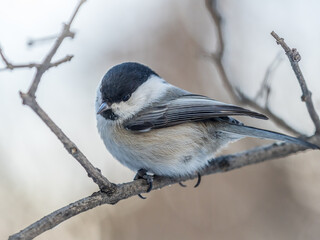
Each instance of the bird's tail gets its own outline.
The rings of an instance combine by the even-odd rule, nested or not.
[[[226,132],[236,134],[243,136],[255,137],[256,138],[270,139],[283,141],[292,143],[304,146],[308,148],[315,149],[320,149],[320,147],[314,144],[308,142],[304,140],[286,135],[279,133],[267,130],[251,127],[242,125],[234,124],[222,124],[222,126],[218,129]]]

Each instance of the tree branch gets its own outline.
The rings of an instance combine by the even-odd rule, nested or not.
[[[271,34],[276,40],[278,45],[279,43],[283,49],[288,57],[291,64],[293,70],[297,78],[300,85],[302,92],[303,96],[302,94],[301,100],[305,102],[310,116],[315,126],[316,131],[316,134],[320,134],[320,123],[319,116],[315,110],[311,96],[312,94],[309,90],[301,70],[298,63],[301,59],[301,57],[296,48],[291,49],[285,42],[284,39],[279,37],[273,30]]]
[[[117,185],[116,191],[110,194],[105,193],[100,191],[66,206],[42,218],[18,233],[9,237],[9,240],[20,239],[31,239],[48,230],[53,228],[64,221],[83,212],[104,204],[115,204],[120,201],[147,191],[148,186],[144,180],[140,179],[132,182]],[[201,172],[201,175],[208,175],[221,172],[226,172],[250,165],[273,159],[284,157],[305,150],[303,146],[285,143],[273,143],[275,144],[256,148],[240,153],[232,155],[222,156],[211,160],[209,165]],[[155,176],[153,183],[153,190],[157,189],[180,182],[196,178],[197,174],[191,176],[187,176],[182,178],[172,178]],[[314,136],[308,140],[315,144],[320,144],[320,140],[319,136]]]
[[[51,50],[46,57],[43,62],[37,69],[36,74],[29,89],[27,93],[20,92],[20,95],[23,100],[23,104],[28,105],[43,121],[58,138],[62,143],[66,149],[84,168],[87,172],[88,176],[98,185],[100,189],[103,189],[108,192],[110,191],[114,191],[115,185],[109,182],[108,179],[101,174],[100,170],[94,167],[85,156],[67,136],[63,132],[49,117],[42,109],[39,105],[36,100],[35,94],[37,90],[39,84],[43,75],[49,68],[71,60],[73,56],[68,56],[56,62],[51,63],[51,61],[64,39],[68,37],[74,37],[74,33],[70,32],[70,27],[75,17],[79,10],[82,5],[86,0],[81,0],[78,4],[68,24],[64,24],[63,30],[57,39]]]
[[[218,10],[217,9],[217,1],[215,0],[206,0],[205,3],[208,10],[217,28],[217,40],[218,38],[217,48],[216,52],[211,55],[211,58],[215,64],[220,74],[223,83],[226,88],[230,93],[234,101],[239,101],[240,97],[238,94],[238,90],[232,86],[232,85],[228,78],[225,70],[222,63],[222,59],[224,54],[224,48],[225,50],[221,24],[222,26],[222,18]]]
[[[89,177],[93,179],[93,180],[100,188],[106,191],[114,191],[115,186],[111,183],[101,174],[100,170],[94,167],[80,150],[64,133],[51,119],[44,111],[39,105],[36,100],[36,99],[27,94],[20,92],[20,95],[23,100],[23,104],[29,106],[41,119],[50,129],[58,138],[64,146],[67,151],[79,162],[86,171]]]
[[[48,116],[41,108],[36,101],[35,94],[37,90],[39,84],[43,75],[49,68],[71,60],[72,56],[68,56],[52,64],[51,61],[64,39],[68,37],[74,37],[74,33],[70,32],[70,27],[75,17],[79,10],[82,5],[86,0],[81,0],[78,4],[71,18],[67,24],[65,24],[61,33],[58,37],[50,52],[48,54],[41,65],[37,69],[37,71],[33,81],[27,93],[20,93],[20,95],[23,100],[23,104],[28,105],[45,123],[50,129],[59,139],[67,150],[84,168],[87,172],[88,176],[102,189],[106,191],[114,191],[115,186],[111,183],[101,174],[100,170],[94,167],[80,150],[76,146],[62,131]]]
[[[63,27],[62,31],[59,36],[56,40],[51,50],[46,57],[43,62],[37,70],[35,77],[33,81],[27,94],[32,97],[34,97],[41,79],[42,75],[49,69],[51,64],[50,63],[53,57],[57,51],[61,44],[65,38],[69,37],[73,38],[75,34],[70,31],[70,27],[72,23],[82,4],[86,2],[86,0],[80,0],[80,1],[68,23],[63,25]]]
[[[70,27],[72,23],[82,4],[86,2],[86,0],[80,0],[77,6],[68,23],[64,25],[63,29],[53,46],[41,64],[36,64],[14,65],[10,63],[4,55],[0,48],[0,55],[7,67],[7,69],[11,69],[25,67],[36,67],[36,73],[31,85],[27,93],[20,92],[20,95],[23,101],[23,104],[29,106],[41,119],[50,129],[58,138],[62,143],[68,152],[80,163],[86,171],[88,175],[100,188],[107,192],[111,192],[115,190],[115,184],[108,181],[108,179],[101,174],[100,170],[94,167],[85,156],[77,147],[64,133],[49,117],[39,105],[36,100],[35,94],[37,90],[43,75],[49,68],[54,67],[71,60],[73,56],[69,55],[55,62],[50,62],[65,38],[70,37],[74,37],[74,33],[70,32]]]
[[[301,133],[296,130],[289,125],[281,118],[274,113],[268,106],[262,107],[258,104],[257,104],[255,100],[250,98],[243,93],[242,93],[240,89],[235,88],[228,77],[222,62],[222,60],[224,53],[224,41],[222,31],[222,18],[217,8],[217,0],[205,0],[206,6],[217,28],[218,49],[217,49],[216,53],[212,54],[211,58],[218,70],[220,74],[223,83],[226,88],[235,102],[239,102],[245,105],[251,106],[261,113],[268,116],[274,123],[283,128],[287,131],[292,133],[296,135],[301,135]]]

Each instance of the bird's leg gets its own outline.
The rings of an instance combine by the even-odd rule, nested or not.
[[[143,179],[145,179],[147,182],[149,186],[147,190],[147,192],[150,192],[152,190],[153,184],[152,185],[153,181],[153,176],[148,174],[147,175],[147,170],[145,169],[139,169],[134,178],[134,180]],[[138,194],[139,197],[143,199],[146,199],[146,197],[144,197],[140,194]]]

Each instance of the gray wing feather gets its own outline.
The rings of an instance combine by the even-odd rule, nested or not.
[[[174,99],[173,99],[165,104],[161,103],[155,104],[141,111],[134,117],[130,119],[124,124],[126,128],[135,131],[143,131],[149,129],[153,129],[167,127],[189,122],[206,120],[221,117],[225,117],[237,115],[243,115],[263,119],[268,119],[266,116],[234,105],[227,104],[199,95],[187,94]]]

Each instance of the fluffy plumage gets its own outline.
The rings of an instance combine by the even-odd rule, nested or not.
[[[204,96],[193,94],[168,83],[148,67],[137,63],[122,63],[110,69],[103,78],[97,91],[96,110],[100,112],[97,116],[97,125],[100,135],[111,154],[124,165],[135,171],[143,168],[150,172],[158,175],[175,176],[181,176],[194,173],[207,165],[208,161],[223,147],[232,142],[247,136],[261,138],[265,138],[291,142],[302,145],[308,148],[318,148],[318,146],[299,139],[278,133],[246,126],[229,116],[241,115],[263,119],[268,119],[264,115],[233,105],[220,102]]]

